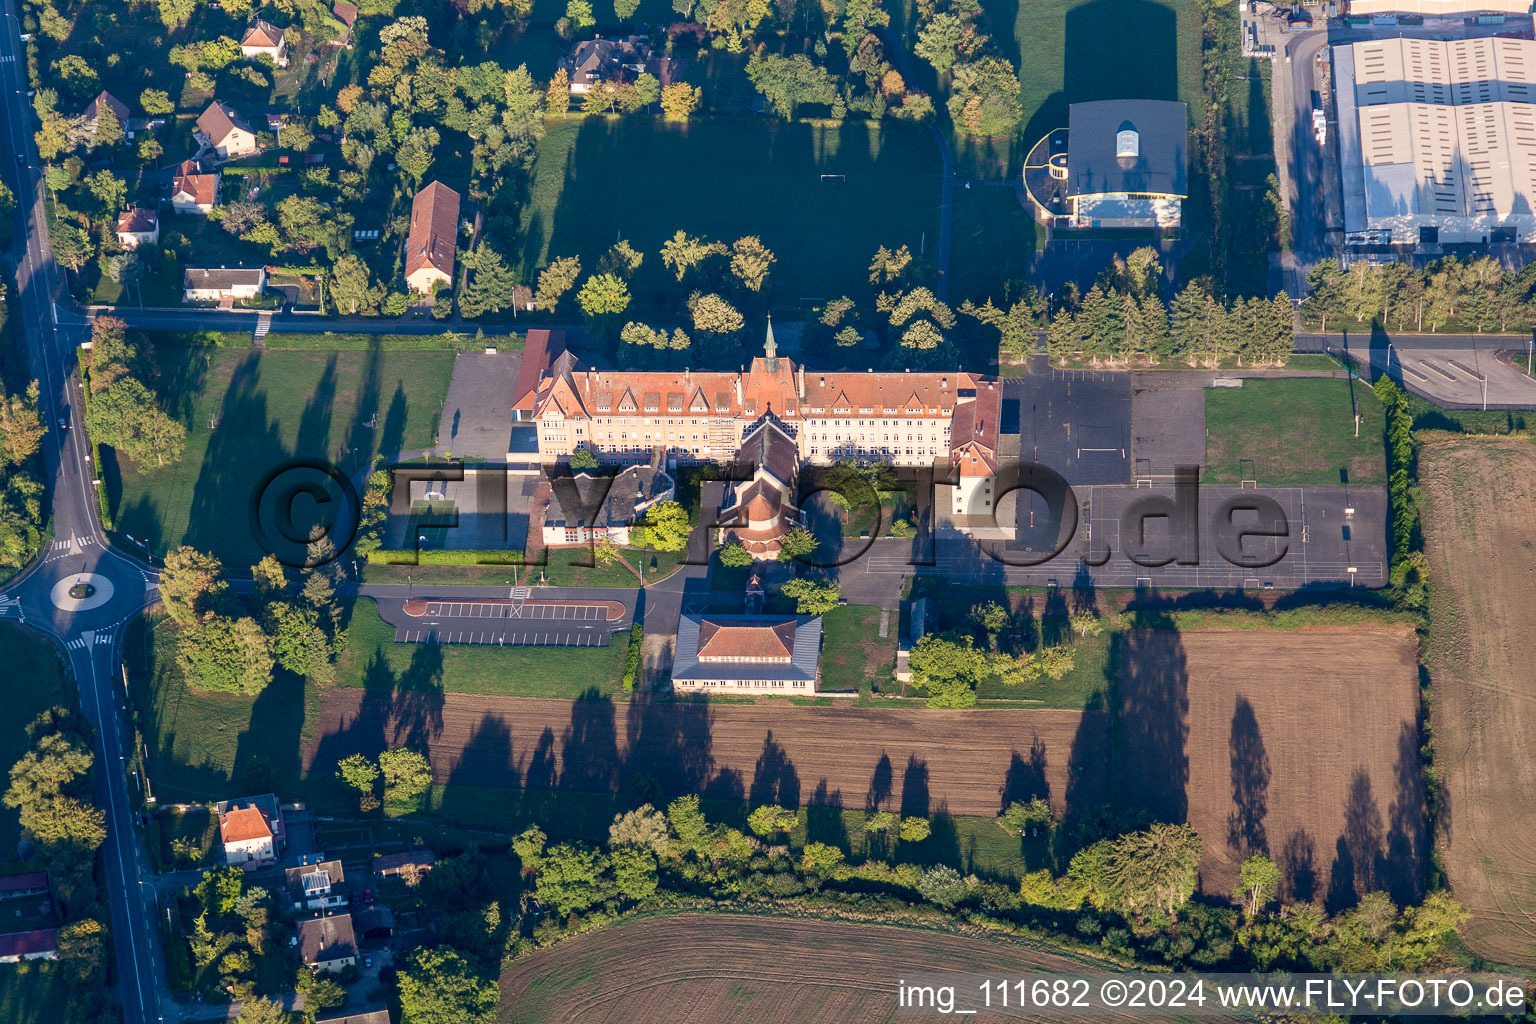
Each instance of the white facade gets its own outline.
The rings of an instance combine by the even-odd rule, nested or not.
[[[223,846],[226,864],[231,866],[248,867],[264,866],[275,863],[276,853],[273,837],[269,835],[235,842],[225,842]]]

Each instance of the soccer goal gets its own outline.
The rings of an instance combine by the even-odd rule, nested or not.
[[[820,174],[821,183],[846,184],[846,174]]]

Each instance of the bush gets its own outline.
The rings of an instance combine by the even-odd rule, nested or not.
[[[525,553],[515,550],[475,549],[453,550],[378,549],[366,554],[366,560],[371,564],[394,565],[519,565],[523,563]]]
[[[623,691],[632,692],[637,680],[642,650],[643,628],[642,623],[634,622],[630,630],[630,644],[626,654],[626,658],[622,681]]]

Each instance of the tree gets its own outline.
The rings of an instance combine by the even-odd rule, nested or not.
[[[951,70],[954,65],[962,34],[962,24],[959,17],[951,13],[941,12],[936,14],[923,26],[919,29],[914,52],[928,63],[941,75]]]
[[[494,979],[484,977],[461,954],[446,946],[431,948],[418,948],[400,974],[398,982],[403,1024],[494,1024],[499,991]]]
[[[660,96],[660,104],[666,120],[679,121],[686,121],[702,101],[702,89],[683,82],[675,82],[662,88]],[[627,3],[635,0],[626,0]]]
[[[833,873],[843,864],[844,854],[840,848],[819,841],[806,844],[802,852],[802,861],[807,871],[825,875]]]
[[[903,348],[922,350],[932,350],[942,344],[944,340],[942,332],[929,320],[924,319],[913,322],[903,333],[900,342]]]
[[[709,825],[699,806],[699,797],[695,795],[686,795],[675,799],[668,805],[667,816],[669,825],[683,847],[689,850],[699,850],[706,840],[709,832]]]
[[[780,548],[777,556],[779,561],[784,562],[807,558],[816,552],[819,546],[819,541],[809,529],[800,525],[794,525],[780,539]]]
[[[362,754],[354,753],[339,761],[336,776],[350,788],[358,792],[361,804],[369,804],[362,810],[371,810],[379,804],[374,794],[377,781],[381,773],[379,768]]]
[[[616,815],[609,831],[609,844],[611,848],[626,846],[642,847],[660,855],[666,854],[671,842],[671,835],[665,814],[647,803],[636,809]]]
[[[692,531],[692,525],[686,508],[678,501],[669,500],[656,503],[648,509],[642,522],[631,530],[631,541],[634,545],[672,552],[685,550]]]
[[[62,925],[59,930],[57,955],[59,962],[69,978],[75,985],[88,989],[99,986],[104,978],[106,965],[105,930],[102,922],[93,918],[85,918]]]
[[[291,1014],[284,1010],[282,1004],[270,999],[258,997],[248,997],[243,1000],[240,1012],[234,1019],[235,1024],[289,1024],[293,1019]]]
[[[535,889],[538,899],[551,907],[562,916],[585,910],[607,898],[609,894],[604,874],[608,860],[599,852],[579,843],[561,843],[549,849],[545,854],[539,867]]]
[[[903,245],[892,251],[882,245],[876,251],[869,266],[869,280],[871,284],[891,283],[898,280],[912,261],[912,254],[907,246]]]
[[[1114,841],[1108,863],[1107,880],[1120,905],[1138,916],[1149,907],[1169,916],[1192,895],[1198,879],[1198,869],[1203,850],[1197,832],[1187,824],[1155,823],[1144,831],[1125,834]]]
[[[1010,135],[1017,129],[1023,110],[1019,97],[1020,85],[1012,62],[996,57],[985,58],[955,66],[948,108],[956,127],[964,133],[976,137],[998,137]]]
[[[328,671],[333,651],[331,638],[319,623],[319,613],[315,608],[278,604],[272,612],[274,652],[277,662],[294,674],[318,679],[329,675]]]
[[[413,800],[426,792],[432,783],[430,764],[425,756],[419,752],[408,748],[396,748],[380,753],[378,765],[385,784],[386,799],[405,801]]]
[[[4,795],[5,806],[18,809],[36,807],[61,795],[77,780],[86,776],[94,761],[94,756],[82,740],[63,733],[51,733],[40,738],[10,769],[10,784]]]
[[[1068,621],[1073,631],[1083,638],[1097,637],[1103,633],[1103,626],[1097,614],[1090,610],[1085,610],[1073,614]]]
[[[563,116],[568,113],[570,104],[569,78],[567,72],[563,67],[556,71],[546,91],[545,100],[545,115]]]
[[[969,707],[975,703],[974,685],[989,671],[984,652],[975,649],[971,636],[956,638],[935,634],[922,637],[911,653],[910,663],[916,683],[926,688],[930,694],[929,705],[933,707]]]
[[[315,136],[305,120],[296,118],[283,127],[281,133],[282,140],[288,148],[297,153],[302,153],[308,150],[315,140]]]
[[[336,262],[332,269],[332,297],[338,310],[351,314],[373,309],[376,304],[378,297],[370,282],[369,266],[358,256],[349,253]]]
[[[663,244],[661,255],[663,264],[674,271],[677,281],[682,282],[689,271],[700,265],[711,256],[722,255],[727,251],[724,245],[718,242],[709,242],[701,238],[690,236],[680,230]]]
[[[899,835],[901,840],[907,842],[920,842],[925,840],[931,835],[931,823],[928,818],[919,816],[907,816],[902,819],[899,828]]]
[[[721,564],[727,567],[736,568],[742,568],[752,564],[756,558],[738,541],[732,540],[719,547],[718,553]]]
[[[566,17],[570,19],[579,32],[595,25],[595,18],[592,6],[589,0],[568,0],[566,7]]]
[[[1246,859],[1241,867],[1239,881],[1233,891],[1233,899],[1242,905],[1249,918],[1254,918],[1277,894],[1281,878],[1279,867],[1268,857],[1262,854],[1255,854]]]
[[[275,659],[272,640],[254,619],[247,617],[237,619],[216,615],[185,629],[178,642],[178,663],[189,685],[197,689],[253,695],[261,692],[271,680]]]
[[[540,273],[535,301],[538,308],[552,312],[556,310],[561,297],[573,287],[582,267],[577,257],[564,257],[553,261]]]
[[[96,250],[89,234],[82,228],[69,224],[57,222],[49,229],[50,240],[55,260],[61,265],[71,270],[77,271],[91,260]]]
[[[39,382],[33,379],[28,386],[24,395],[6,396],[0,391],[0,466],[7,464],[20,465],[28,461],[40,448],[43,436],[47,433],[39,408]]]
[[[731,271],[749,290],[756,292],[760,290],[772,264],[776,259],[773,253],[765,247],[757,236],[746,236],[739,239],[733,244],[730,265]]]
[[[970,885],[954,868],[942,864],[927,868],[918,877],[916,887],[918,892],[925,900],[945,908],[952,907],[964,900],[970,890]]]
[[[612,274],[600,273],[589,276],[578,294],[578,304],[586,315],[592,318],[621,314],[631,302],[628,287],[622,279]]]
[[[409,175],[418,187],[431,166],[440,137],[436,129],[429,127],[417,127],[412,129],[396,151],[395,157],[397,165]]]
[[[790,832],[798,822],[798,816],[795,810],[772,804],[757,807],[748,815],[748,824],[753,833],[761,837],[765,837],[778,833]]]
[[[805,103],[832,104],[840,98],[838,78],[826,69],[816,64],[806,54],[795,54],[788,57],[758,49],[749,60],[746,69],[749,80],[785,120],[793,120],[796,106]]]
[[[106,840],[105,814],[102,810],[72,797],[59,797],[30,808],[23,808],[21,824],[26,833],[49,855],[86,852],[87,860],[85,866],[89,865],[89,853],[99,848]]]
[[[797,577],[785,582],[780,589],[784,596],[795,598],[797,602],[797,614],[822,615],[838,606],[840,598],[840,588],[837,583],[820,581],[805,577]]]
[[[159,588],[161,599],[168,614],[180,625],[185,627],[212,616],[213,611],[210,606],[228,587],[222,576],[222,563],[214,556],[185,545],[166,554],[160,576]]]
[[[92,143],[93,148],[97,147],[110,148],[120,143],[124,137],[124,126],[109,104],[99,105],[94,127]]]
[[[600,465],[597,459],[590,449],[583,447],[573,452],[570,458],[570,467],[576,471],[588,471],[597,469]]]
[[[1036,797],[1027,802],[1013,801],[998,818],[999,825],[1012,836],[1024,837],[1041,832],[1048,834],[1055,829],[1055,820],[1048,803],[1040,797]]]
[[[136,464],[162,466],[180,460],[184,448],[186,431],[184,426],[161,411],[155,404],[153,393],[136,379],[124,377],[97,395],[87,408],[86,424],[93,440],[117,449]]]
[[[614,0],[614,10],[616,19],[621,22],[627,22],[635,13],[639,6],[639,0]]]

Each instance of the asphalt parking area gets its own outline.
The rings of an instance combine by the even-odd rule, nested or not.
[[[1005,381],[1004,402],[1013,406],[1002,414],[1007,427],[1017,423],[1020,459],[1041,464],[1063,475],[1074,486],[1131,482],[1131,441],[1132,411],[1130,373],[1114,371],[1051,370]]]

